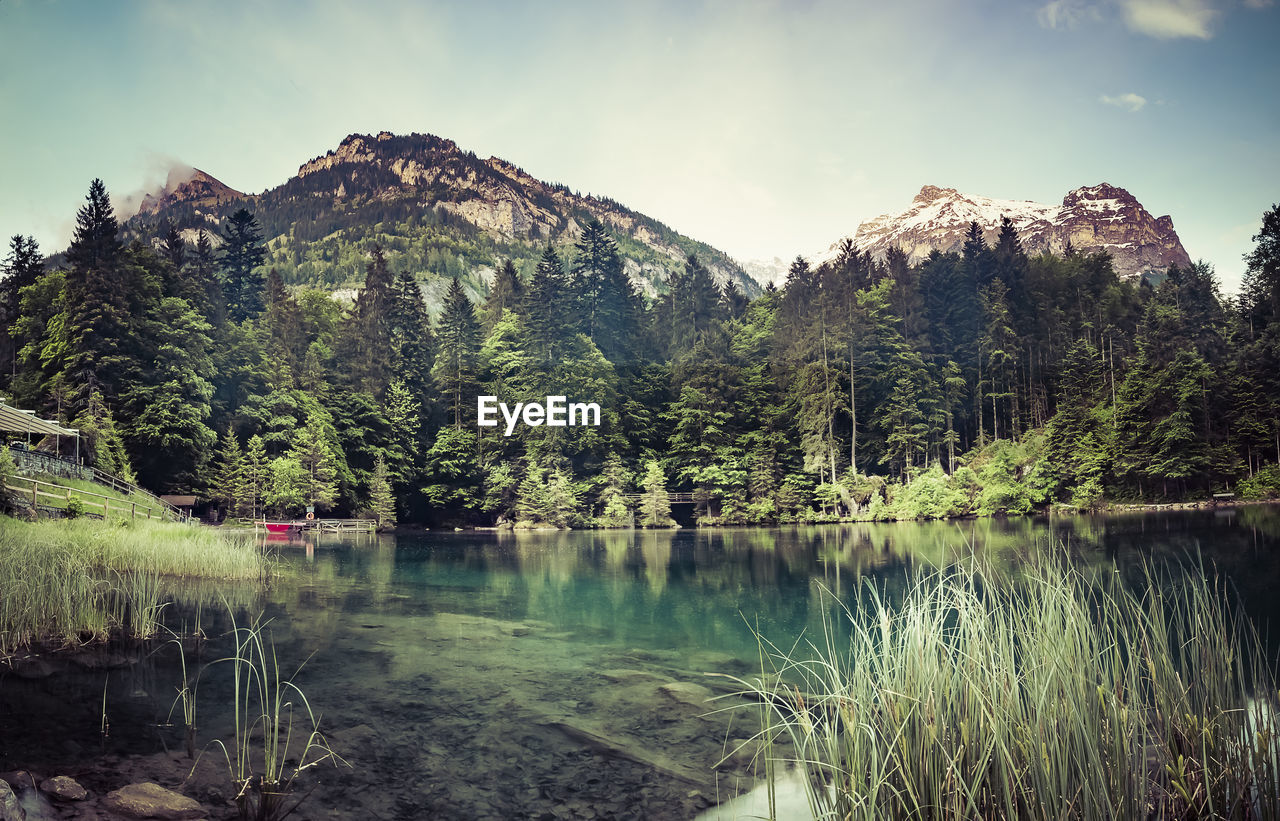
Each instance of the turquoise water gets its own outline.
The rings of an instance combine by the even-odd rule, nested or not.
[[[264,612],[280,657],[288,668],[307,662],[296,678],[349,769],[312,771],[315,790],[295,818],[689,818],[757,783],[747,754],[719,761],[754,732],[752,713],[734,698],[707,702],[736,686],[725,677],[759,673],[757,632],[783,647],[813,634],[869,580],[893,597],[913,567],[941,567],[976,549],[998,566],[1015,567],[1035,552],[1066,553],[1091,572],[1131,572],[1144,560],[1181,562],[1203,560],[1236,586],[1248,615],[1263,627],[1280,621],[1274,589],[1280,578],[1280,510],[1260,506],[1233,510],[1070,518],[671,532],[455,533],[265,542],[281,556],[282,576],[268,591],[230,591],[240,612]],[[152,645],[95,661],[78,653],[45,678],[0,680],[0,769],[40,762],[122,760],[180,747],[180,728],[164,726],[179,677],[176,648]],[[188,665],[201,666],[200,741],[230,737],[230,665],[205,665],[226,653],[228,621],[213,604],[227,591],[195,591],[170,608],[170,621],[191,623],[197,598],[206,602],[199,616],[212,641]],[[112,726],[107,739],[101,733],[104,695]]]

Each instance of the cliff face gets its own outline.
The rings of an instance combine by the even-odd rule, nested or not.
[[[897,245],[907,252],[912,262],[921,262],[932,250],[959,251],[971,221],[978,221],[989,244],[994,242],[1003,215],[1009,217],[1017,228],[1023,247],[1030,255],[1046,251],[1061,255],[1069,245],[1077,251],[1087,253],[1106,251],[1112,255],[1114,267],[1121,276],[1137,276],[1149,271],[1163,271],[1173,264],[1190,265],[1190,259],[1174,229],[1171,216],[1153,217],[1131,193],[1118,187],[1103,183],[1072,190],[1057,207],[1028,201],[1000,200],[928,185],[923,187],[906,210],[896,214],[886,214],[859,225],[853,239],[858,248],[882,257],[890,246]]]

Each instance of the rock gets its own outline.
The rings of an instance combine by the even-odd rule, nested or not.
[[[88,797],[87,791],[75,780],[67,776],[54,776],[43,781],[40,785],[40,790],[46,794],[65,801],[81,801]]]
[[[129,785],[109,793],[103,800],[103,806],[113,812],[137,819],[160,819],[172,821],[182,819],[194,819],[207,815],[202,806],[195,800],[151,782]]]
[[[18,801],[16,796],[7,781],[0,780],[0,821],[26,821],[26,816]]]
[[[659,690],[677,702],[697,707],[706,707],[709,699],[713,697],[712,691],[704,686],[688,682],[672,682],[661,686]]]
[[[603,670],[599,672],[600,676],[613,683],[628,684],[649,680],[661,680],[661,676],[643,670],[625,669],[621,669]]]

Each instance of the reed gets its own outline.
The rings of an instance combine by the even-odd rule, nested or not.
[[[293,681],[305,662],[288,677],[284,677],[273,642],[264,636],[265,623],[259,617],[247,626],[236,626],[234,611],[228,608],[231,615],[235,646],[233,655],[213,663],[233,664],[235,734],[230,746],[220,740],[213,741],[223,753],[236,794],[234,799],[241,819],[256,821],[277,821],[291,814],[306,796],[294,797],[294,784],[300,774],[327,761],[346,763],[336,755],[319,729],[319,721],[303,692]],[[294,739],[295,710],[305,721],[303,740]]]
[[[0,516],[0,636],[0,657],[37,645],[78,643],[105,639],[115,631],[141,639],[156,635],[161,610],[171,591],[193,578],[234,581],[262,581],[270,572],[270,563],[249,539],[228,537],[196,527],[151,521],[59,520],[28,522]]]
[[[901,603],[891,604],[868,582],[853,607],[840,610],[847,630],[828,620],[820,640],[783,651],[762,638],[762,676],[741,684],[763,705],[761,739],[767,742],[784,733],[794,754],[768,762],[769,778],[791,766],[802,771],[815,819],[1013,819],[1280,818],[1280,750],[1276,680],[1254,626],[1236,614],[1225,591],[1197,572],[1182,576],[1146,568],[1137,593],[1114,572],[1092,581],[1073,568],[1044,561],[1030,566],[1016,582],[1001,579],[974,559],[964,566],[918,573]]]

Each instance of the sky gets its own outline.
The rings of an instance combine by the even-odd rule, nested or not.
[[[117,202],[162,183],[171,166],[190,164],[247,193],[275,187],[351,133],[424,132],[444,136],[479,155],[504,157],[539,178],[614,199],[743,260],[813,254],[855,231],[860,221],[905,208],[924,183],[1000,198],[1057,203],[1071,189],[1104,181],[1126,188],[1156,216],[1168,214],[1191,257],[1213,263],[1226,292],[1236,289],[1263,212],[1280,200],[1280,13],[1276,0],[950,0],[738,2],[413,2],[211,3],[0,0],[0,234],[32,234],[47,253],[64,248],[91,178],[101,177]]]

